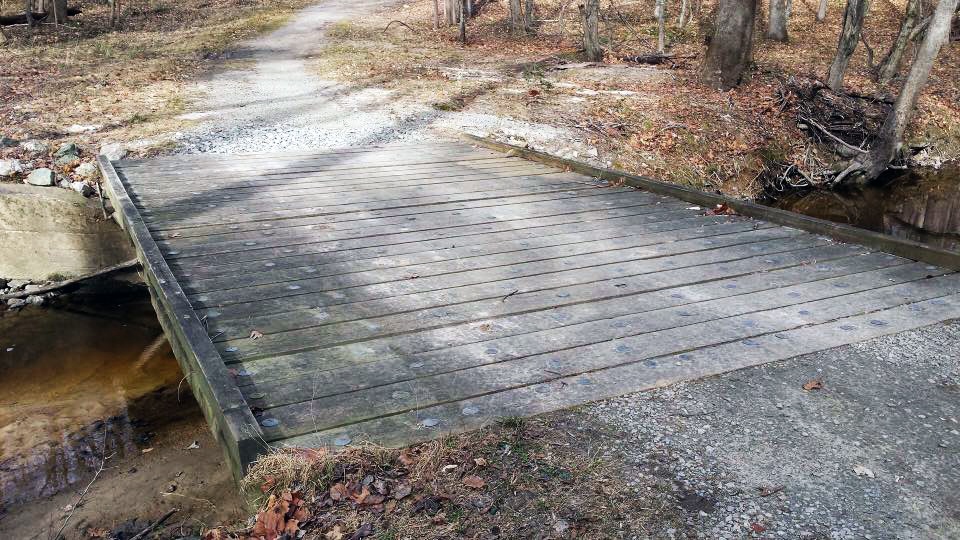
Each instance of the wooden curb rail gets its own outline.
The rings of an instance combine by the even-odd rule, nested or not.
[[[670,196],[692,203],[710,208],[720,205],[725,205],[742,215],[823,235],[839,241],[859,244],[906,258],[960,271],[960,254],[912,241],[843,224],[836,223],[750,202],[660,181],[651,178],[613,169],[602,168],[529,149],[470,134],[461,134],[465,141],[494,150],[510,153],[519,157],[562,168],[616,183],[620,183],[658,194]]]

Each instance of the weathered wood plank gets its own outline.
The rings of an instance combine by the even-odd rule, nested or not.
[[[689,358],[666,356],[592,373],[588,376],[577,375],[472,398],[468,400],[422,408],[409,412],[282,440],[279,444],[291,446],[334,447],[334,440],[346,434],[356,443],[372,441],[385,446],[394,447],[479,428],[504,417],[533,415],[628,393],[664,386],[698,376],[713,375],[798,356],[925,326],[941,321],[960,317],[960,296],[951,296],[919,302],[873,313],[848,317],[825,324],[798,328],[701,349]],[[424,418],[438,419],[440,424],[428,429],[421,423]],[[885,321],[885,325],[870,324],[874,320]]]
[[[346,273],[416,267],[429,263],[457,264],[456,269],[462,269],[462,264],[474,264],[478,261],[489,261],[489,257],[515,252],[535,253],[552,247],[554,251],[574,246],[595,250],[598,242],[605,241],[623,242],[630,240],[641,241],[632,237],[673,230],[676,234],[711,235],[770,227],[743,220],[733,220],[717,216],[705,219],[698,216],[682,220],[650,223],[537,237],[520,240],[507,240],[470,246],[446,246],[442,248],[391,256],[374,256],[337,261],[330,257],[318,257],[313,264],[282,265],[273,260],[261,265],[245,265],[232,273],[215,277],[192,275],[182,279],[183,287],[191,293],[235,288],[241,275],[246,286],[301,280]],[[423,276],[423,272],[412,269],[414,273]]]
[[[493,204],[472,206],[467,204],[454,208],[438,211],[417,211],[404,214],[387,216],[370,216],[356,219],[324,220],[318,223],[306,225],[294,225],[284,221],[269,223],[270,227],[263,227],[254,231],[229,231],[201,237],[187,237],[167,235],[163,242],[183,250],[188,247],[212,244],[219,245],[232,241],[261,240],[271,236],[275,239],[302,237],[323,239],[332,231],[359,230],[369,231],[376,227],[398,226],[410,229],[415,226],[420,230],[485,223],[495,219],[508,219],[516,216],[525,217],[553,214],[557,208],[566,211],[614,208],[617,194],[593,189],[566,189],[541,195],[528,195],[515,200],[497,201]],[[675,209],[685,208],[684,203],[663,202],[650,200],[650,203],[664,209],[670,205]]]
[[[450,305],[468,300],[499,299],[516,291],[533,291],[592,282],[606,283],[608,291],[627,292],[624,279],[634,276],[661,272],[669,269],[737,261],[753,253],[766,254],[797,250],[823,244],[819,240],[795,237],[756,243],[761,251],[752,251],[748,245],[740,245],[716,250],[691,252],[679,255],[653,258],[628,265],[620,262],[582,269],[548,272],[519,277],[510,277],[476,283],[456,275],[460,280],[469,284],[454,288],[450,279],[423,279],[434,283],[415,285],[420,280],[360,287],[349,290],[349,296],[342,291],[309,294],[219,307],[225,320],[239,319],[236,324],[264,321],[271,313],[284,313],[296,308],[314,308],[314,314],[330,313],[330,306],[338,304],[353,304],[368,300],[377,300],[377,305],[383,297],[394,297],[401,306],[406,305],[406,311],[422,310],[420,293],[436,291],[437,295],[425,295],[428,300],[440,299],[439,305]],[[339,326],[336,334],[329,328],[308,328],[302,331],[292,330],[271,335],[271,339],[251,340],[228,340],[217,345],[222,350],[235,347],[239,356],[247,358],[302,350],[335,344],[344,340],[344,332],[351,331],[350,337],[365,330],[370,338],[381,330],[378,324],[372,322]],[[431,323],[420,319],[421,326],[439,326],[454,323],[445,317],[438,317]],[[217,317],[216,334],[226,324]],[[509,276],[509,270],[500,274]]]
[[[133,241],[155,304],[158,308],[158,316],[183,371],[188,374],[190,385],[217,440],[222,444],[233,474],[238,480],[243,476],[250,461],[265,450],[261,432],[243,397],[215,349],[198,317],[192,309],[172,272],[163,259],[160,250],[144,225],[123,184],[108,160],[100,155],[98,162],[103,177],[109,183],[114,205]]]
[[[408,357],[394,356],[345,369],[310,371],[310,377],[304,377],[305,370],[279,371],[277,362],[263,363],[263,371],[253,369],[253,362],[244,364],[245,376],[241,388],[246,396],[264,394],[255,401],[259,408],[268,408],[297,403],[411,381],[411,388],[417,388],[419,378],[565,350],[658,331],[832,298],[845,297],[854,293],[925,279],[929,273],[921,262],[794,285],[700,300],[657,309],[634,308],[626,312],[624,299],[619,299],[620,305],[607,301],[608,317],[574,324],[564,324],[557,315],[573,318],[579,305],[552,312],[554,323],[542,329],[532,326],[527,333],[444,348]],[[542,319],[552,318],[544,313]]]
[[[324,370],[355,371],[368,364],[406,360],[407,364],[415,363],[425,354],[441,354],[448,348],[567,326],[755,292],[782,288],[905,265],[907,260],[880,253],[852,254],[848,251],[833,259],[821,248],[813,248],[806,257],[785,261],[778,267],[737,268],[723,273],[716,271],[694,276],[695,268],[666,273],[670,275],[642,288],[634,288],[622,295],[611,295],[609,291],[598,291],[596,285],[573,286],[515,297],[508,305],[519,304],[518,308],[507,307],[508,303],[482,302],[461,304],[444,310],[456,310],[460,316],[443,313],[453,323],[438,327],[417,327],[408,333],[394,333],[316,350],[235,363],[235,367],[254,374],[270,372],[265,377],[290,378],[309,372],[315,378]],[[368,319],[382,327],[389,328],[411,315],[406,314]],[[417,319],[429,319],[434,313],[426,308],[417,314]],[[244,386],[252,381],[244,378],[238,381]],[[561,308],[564,316],[556,316],[555,311]],[[801,298],[786,292],[789,298]]]

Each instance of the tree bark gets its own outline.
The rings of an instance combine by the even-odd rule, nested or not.
[[[515,35],[519,35],[524,33],[523,17],[521,0],[509,0],[509,18],[510,31]]]
[[[531,34],[535,32],[536,20],[535,11],[536,9],[534,0],[525,0],[524,5],[524,28],[526,32]]]
[[[460,9],[459,14],[459,37],[461,44],[466,45],[467,41],[466,27],[467,13],[467,0],[460,0],[459,5]]]
[[[665,28],[666,10],[665,0],[656,0],[656,4],[655,12],[658,23],[658,42],[657,49],[658,53],[662,54],[665,52],[666,42]]]
[[[444,8],[445,18],[447,26],[452,26],[458,24],[459,0],[444,0]]]
[[[757,7],[757,0],[720,0],[716,18],[715,29],[708,48],[702,72],[702,79],[705,84],[720,89],[727,90],[740,84],[751,61],[753,36]]]
[[[828,4],[828,0],[820,0],[816,16],[816,21],[821,22],[825,20],[827,13]]]
[[[869,0],[848,0],[844,14],[843,25],[840,35],[836,54],[828,73],[827,82],[828,87],[836,93],[842,89],[844,76],[850,59],[860,39],[865,15],[869,7]]]
[[[768,25],[766,33],[766,37],[772,40],[784,42],[788,41],[788,26],[792,5],[792,0],[770,0]]]
[[[893,45],[879,65],[877,73],[877,79],[881,84],[885,84],[891,80],[898,72],[900,68],[904,52],[920,16],[921,6],[921,0],[908,0],[905,11],[904,17],[897,36],[894,41]]]
[[[678,21],[678,25],[681,30],[685,26],[687,22],[688,4],[688,0],[682,0],[681,5],[680,13]]]
[[[896,158],[905,131],[914,112],[919,95],[926,83],[935,60],[940,50],[948,41],[950,34],[952,17],[958,5],[958,0],[941,0],[935,10],[923,41],[902,88],[880,131],[878,142],[867,156],[862,168],[866,180],[873,180],[886,170],[892,160]]]
[[[603,60],[603,51],[600,45],[599,36],[599,0],[586,0],[580,7],[583,20],[584,48],[586,52],[586,57],[588,61],[599,62]]]

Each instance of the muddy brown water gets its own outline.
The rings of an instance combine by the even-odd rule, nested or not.
[[[877,185],[834,191],[829,190],[794,193],[771,200],[770,205],[810,216],[855,226],[960,252],[960,167],[953,166],[938,170],[918,170],[886,179]]]
[[[149,445],[153,431],[172,421],[200,413],[185,384],[178,388],[183,375],[163,338],[145,289],[129,284],[112,286],[110,291],[79,292],[57,299],[52,306],[0,312],[0,516],[12,506],[74,488],[89,480],[105,455],[115,460],[138,454]]]

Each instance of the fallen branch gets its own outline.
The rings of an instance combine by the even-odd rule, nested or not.
[[[30,291],[21,291],[0,295],[0,300],[19,298],[24,298],[28,296],[44,294],[62,289],[64,288],[86,280],[107,275],[114,272],[131,268],[136,266],[140,263],[136,258],[125,262],[102,269],[95,272],[55,283]]]
[[[405,27],[415,34],[419,33],[414,29],[405,23],[401,21],[397,20],[391,20],[386,26],[382,32],[383,33],[385,34],[388,30],[392,24],[396,23]]]
[[[855,152],[867,155],[868,151],[862,148],[854,146],[844,141],[832,133],[825,127],[814,121],[810,118],[801,116],[800,120],[805,123],[814,127],[835,141],[847,148]]]
[[[63,521],[53,540],[60,540],[66,527],[76,510],[82,503],[90,489],[105,469],[105,465],[106,461],[112,458],[115,454],[111,454],[108,456],[104,456],[98,469],[89,483],[81,492],[76,502],[73,506],[68,514]],[[104,435],[104,446],[106,443],[106,439]]]
[[[691,59],[697,56],[695,54],[679,56],[671,54],[667,54],[654,53],[652,54],[621,56],[620,59],[627,62],[654,65],[661,64],[676,60],[685,59]]]
[[[24,25],[29,23],[29,21],[26,13],[15,15],[10,15],[0,16],[0,26]],[[49,14],[46,12],[32,12],[31,15],[35,24],[41,22],[47,18]],[[82,9],[78,7],[67,7],[67,17],[82,14]]]
[[[140,540],[144,538],[151,532],[161,525],[175,513],[179,510],[175,508],[169,511],[163,516],[155,522],[130,539],[131,540]]]

